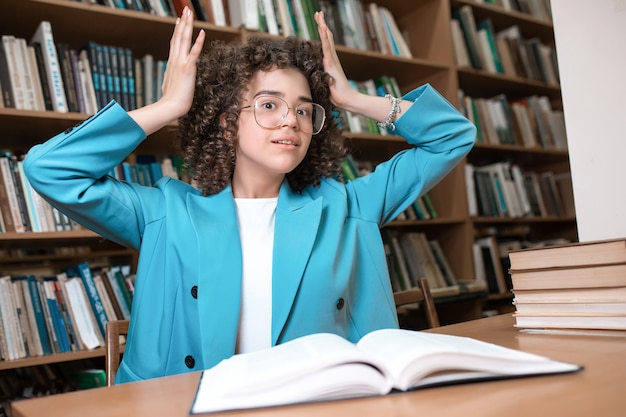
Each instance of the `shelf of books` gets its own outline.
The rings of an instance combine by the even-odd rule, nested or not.
[[[397,96],[429,82],[480,127],[476,146],[467,159],[397,219],[383,229],[395,289],[401,290],[413,285],[418,276],[426,276],[436,297],[449,303],[472,294],[481,303],[489,291],[491,297],[510,294],[506,278],[485,275],[486,251],[477,250],[482,238],[496,242],[491,253],[495,265],[502,242],[518,241],[523,246],[541,241],[565,237],[575,239],[575,216],[571,199],[571,184],[550,18],[536,10],[511,10],[486,2],[451,0],[420,0],[415,2],[339,0],[273,0],[254,3],[258,6],[242,8],[242,0],[191,2],[197,17],[196,30],[205,29],[208,40],[237,41],[257,33],[266,36],[296,36],[316,40],[317,33],[311,18],[313,11],[322,9],[335,36],[343,67],[355,87],[371,94],[391,93]],[[95,278],[118,266],[133,266],[137,255],[88,231],[56,212],[31,191],[20,169],[21,159],[31,147],[76,124],[114,98],[129,110],[157,100],[173,25],[183,0],[81,1],[57,0],[23,0],[0,3],[1,46],[0,51],[0,130],[2,157],[0,258],[3,286],[14,288],[22,277],[34,276],[38,285],[63,277],[62,273],[86,261]],[[150,185],[164,175],[186,179],[175,144],[176,123],[154,134],[109,175]],[[407,146],[403,139],[378,129],[374,122],[343,112],[340,116],[352,155],[344,164],[346,180],[362,175]],[[29,350],[28,358],[16,359],[3,348],[0,372],[17,372],[24,367],[70,361],[87,357],[102,358],[101,347],[41,356]],[[508,200],[488,200],[494,192],[481,177],[495,178],[501,174],[511,192],[524,189],[526,200],[519,196],[517,205]],[[509,48],[507,55],[489,65],[477,47]],[[531,50],[544,59],[528,67]],[[514,44],[525,44],[526,55],[515,53]],[[49,71],[54,57],[58,64],[56,75]],[[467,37],[467,27],[476,29],[476,36]],[[513,4],[544,4],[540,2],[505,2]],[[82,282],[68,274],[68,282]],[[543,206],[531,198],[543,198]]]
[[[477,144],[466,160],[465,173],[468,201],[468,213],[473,225],[475,236],[473,247],[475,274],[478,279],[487,280],[490,300],[512,300],[511,281],[508,271],[508,252],[516,249],[577,240],[574,204],[558,70],[549,1],[515,2],[478,2],[458,0],[451,2],[451,27],[459,85],[459,107],[478,127]]]

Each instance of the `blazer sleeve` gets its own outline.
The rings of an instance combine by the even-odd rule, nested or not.
[[[354,203],[351,208],[352,214],[369,221],[378,222],[380,226],[394,219],[420,196],[427,192],[449,173],[468,153],[473,146],[476,134],[476,127],[431,86],[426,84],[402,97],[413,102],[409,109],[395,121],[396,133],[405,138],[411,147],[400,152],[387,161],[378,165],[372,173],[349,182],[346,187]]]
[[[41,144],[30,149],[24,161],[24,171],[33,188],[55,207],[84,226],[107,238],[128,247],[138,249],[145,223],[143,205],[144,197],[159,199],[160,191],[152,187],[144,187],[115,179],[107,174],[125,159],[146,137],[145,132],[128,115],[124,109],[115,102],[111,102],[97,113],[86,120]],[[141,192],[152,196],[140,196]]]

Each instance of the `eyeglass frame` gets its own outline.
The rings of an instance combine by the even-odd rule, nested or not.
[[[275,129],[279,128],[287,116],[290,110],[293,110],[295,115],[298,122],[298,125],[301,129],[300,120],[297,111],[298,107],[302,104],[311,104],[320,108],[322,112],[322,119],[319,130],[316,132],[304,132],[312,135],[316,135],[320,133],[323,128],[325,124],[326,118],[326,112],[323,106],[317,103],[310,101],[302,102],[292,108],[285,100],[280,97],[266,94],[256,97],[253,104],[239,107],[239,110],[243,110],[249,108],[253,108],[253,113],[256,124],[259,126],[266,129]],[[264,126],[260,124],[257,118],[256,110],[256,106],[259,99],[265,97],[281,100],[286,105],[287,111],[283,114],[281,116],[276,125],[277,126],[270,127]],[[311,126],[313,129],[313,122]]]

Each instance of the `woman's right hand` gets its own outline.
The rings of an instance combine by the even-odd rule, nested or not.
[[[187,113],[191,106],[193,99],[196,79],[197,63],[201,53],[205,38],[205,32],[201,30],[192,46],[193,22],[193,14],[189,8],[185,7],[180,18],[177,18],[173,34],[170,43],[170,49],[162,86],[162,95],[157,102],[128,113],[143,128],[147,135],[156,131]]]

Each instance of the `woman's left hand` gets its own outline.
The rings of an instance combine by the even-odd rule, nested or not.
[[[318,31],[322,45],[324,70],[332,77],[330,85],[331,99],[332,103],[341,108],[346,109],[349,104],[355,102],[360,94],[357,90],[353,89],[350,85],[342,67],[336,52],[333,35],[325,21],[323,12],[316,12],[314,16],[316,22],[318,26]]]

